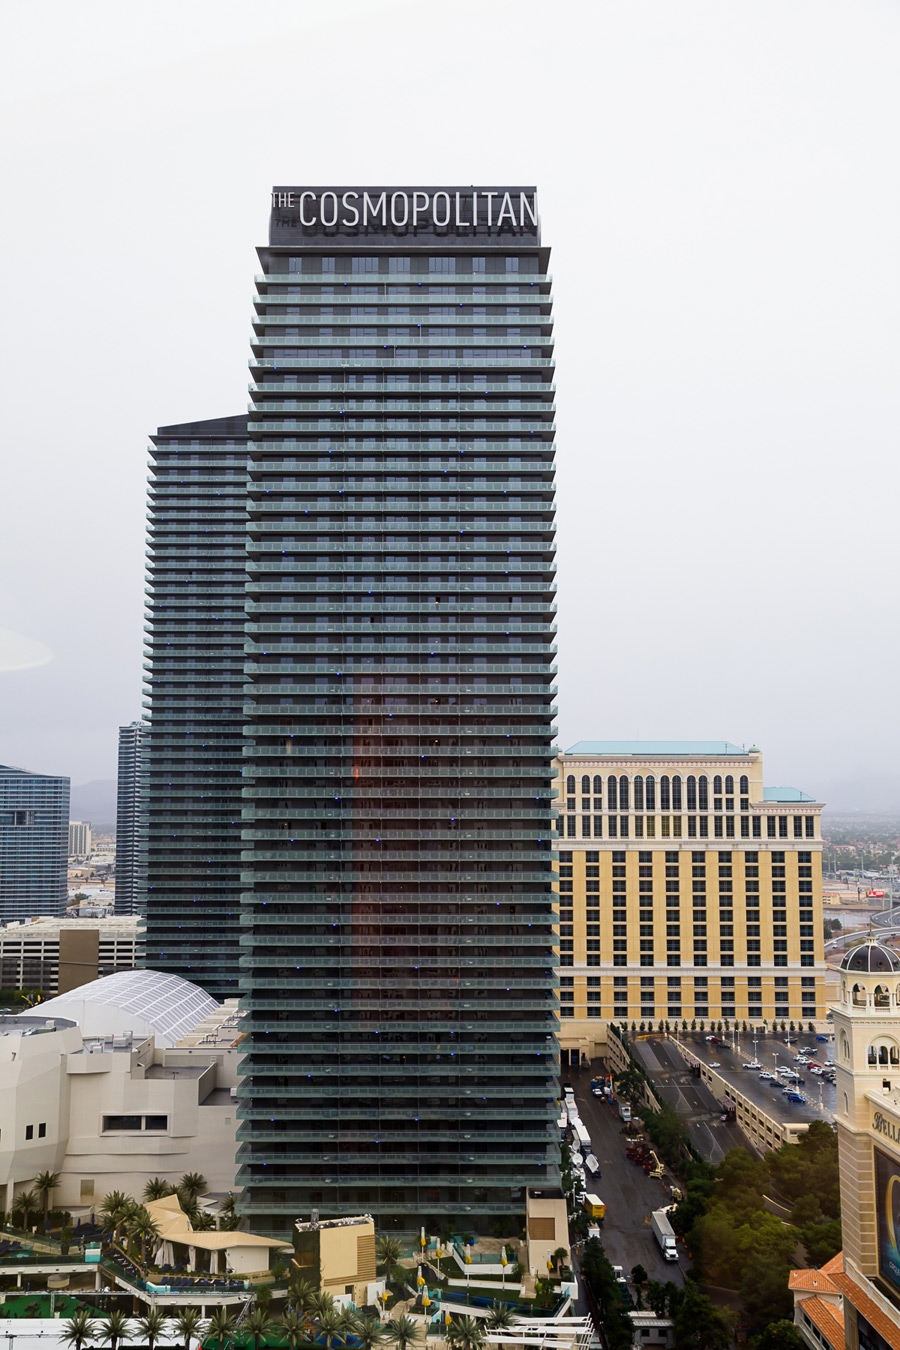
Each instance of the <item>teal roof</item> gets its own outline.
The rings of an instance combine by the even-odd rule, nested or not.
[[[780,787],[765,787],[763,791],[763,800],[767,802],[783,803],[816,802],[816,798],[795,788],[787,786]]]
[[[566,753],[570,754],[625,755],[645,756],[650,755],[678,756],[682,755],[715,756],[747,756],[748,750],[726,741],[691,741],[687,740],[657,741],[596,741],[587,740],[577,742]]]

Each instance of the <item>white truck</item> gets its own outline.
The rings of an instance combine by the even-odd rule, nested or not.
[[[591,1142],[589,1134],[583,1123],[579,1120],[573,1124],[573,1132],[583,1154],[587,1155],[591,1153]]]
[[[622,1121],[626,1123],[630,1122],[632,1117],[631,1106],[626,1102],[620,1099],[618,1105],[619,1114]]]
[[[668,1216],[665,1210],[657,1210],[652,1213],[651,1220],[654,1235],[665,1260],[670,1261],[678,1261],[678,1255],[675,1235],[671,1227]]]

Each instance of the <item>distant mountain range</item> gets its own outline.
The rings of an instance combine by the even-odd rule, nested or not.
[[[115,828],[117,809],[117,783],[113,780],[95,780],[85,784],[72,786],[70,801],[70,820],[85,821],[90,822],[95,832],[102,827]]]

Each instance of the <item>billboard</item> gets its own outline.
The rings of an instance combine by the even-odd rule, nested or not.
[[[900,1160],[895,1160],[876,1148],[874,1152],[875,1168],[875,1190],[878,1244],[878,1268],[880,1278],[896,1295],[900,1295],[900,1222]]]

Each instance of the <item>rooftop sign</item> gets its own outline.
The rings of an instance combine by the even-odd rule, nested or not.
[[[535,244],[540,241],[536,192],[533,187],[502,187],[486,188],[470,186],[462,188],[432,188],[274,187],[271,194],[270,244],[364,242],[381,245],[463,243],[469,246],[508,246],[512,240]]]

